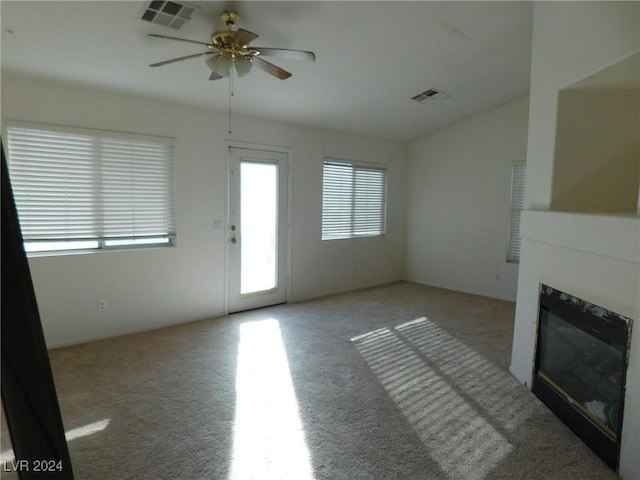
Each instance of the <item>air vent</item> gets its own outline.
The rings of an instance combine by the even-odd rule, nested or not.
[[[186,5],[171,1],[153,0],[149,5],[143,14],[141,20],[173,28],[178,29],[191,18],[194,8]]]
[[[412,97],[412,100],[421,103],[425,102],[429,100],[445,100],[451,97],[451,95],[441,90],[435,88],[431,88],[419,94]]]

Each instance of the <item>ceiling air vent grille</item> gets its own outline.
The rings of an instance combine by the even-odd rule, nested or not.
[[[411,97],[411,99],[417,102],[421,103],[425,102],[429,100],[445,100],[451,97],[451,95],[441,90],[435,88],[431,88],[415,96]]]
[[[194,9],[186,5],[171,1],[153,0],[149,5],[141,17],[142,20],[176,29],[178,29],[191,18]]]

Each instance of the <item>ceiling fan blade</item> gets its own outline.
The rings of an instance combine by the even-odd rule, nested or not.
[[[149,33],[148,36],[165,39],[180,41],[185,42],[207,46],[211,48],[211,44],[209,43],[197,41],[181,38],[164,35],[156,34]]]
[[[253,61],[257,67],[274,76],[282,80],[289,78],[292,74],[277,66],[263,59],[258,56],[254,56]]]
[[[168,60],[152,64],[150,64],[150,67],[157,67],[173,63],[178,62],[205,55],[216,53],[217,52],[212,51],[209,51],[205,52],[189,55]]]
[[[235,33],[232,38],[233,42],[241,46],[246,46],[252,41],[259,37],[259,35],[249,31],[242,29],[238,29]]]
[[[310,51],[306,51],[286,49],[273,48],[257,47],[252,47],[259,51],[261,56],[265,56],[282,58],[286,59],[299,60],[315,61],[316,57],[314,53]]]
[[[212,71],[210,76],[209,79],[210,80],[217,80],[223,78],[223,76],[214,71]]]

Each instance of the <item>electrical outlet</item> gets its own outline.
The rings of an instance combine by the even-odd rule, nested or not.
[[[99,300],[98,303],[98,311],[100,311],[102,312],[107,310],[107,301],[105,300]]]

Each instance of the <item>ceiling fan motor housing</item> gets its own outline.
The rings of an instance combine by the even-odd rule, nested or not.
[[[211,44],[223,53],[233,56],[245,56],[258,54],[258,50],[250,48],[246,45],[237,44],[234,39],[235,31],[228,30],[226,31],[222,31],[214,32],[211,37]]]
[[[239,17],[238,13],[234,11],[224,11],[220,16],[221,20],[230,28],[236,23]]]
[[[238,38],[236,35],[237,32],[232,29],[239,17],[238,13],[234,11],[224,11],[220,16],[221,20],[226,24],[228,30],[216,31],[211,36],[211,45],[219,50],[223,53],[228,55],[234,58],[238,56],[246,57],[250,57],[259,53],[258,50],[250,48],[245,44],[238,43]]]

